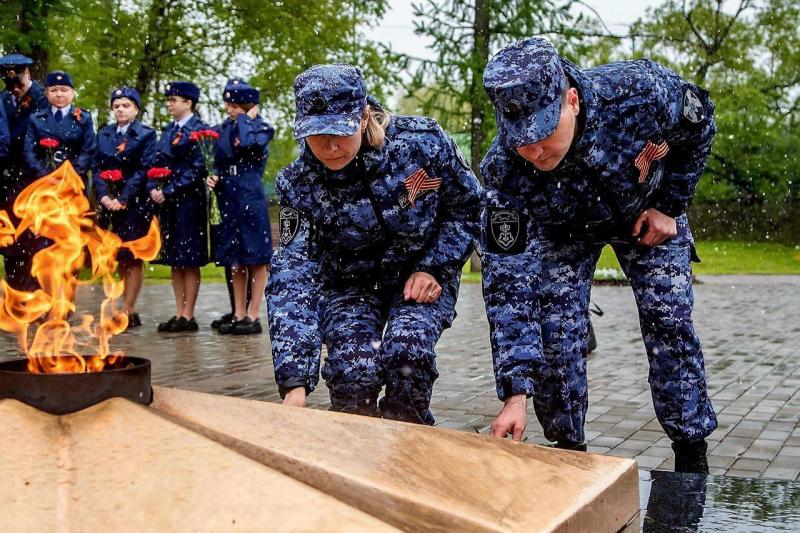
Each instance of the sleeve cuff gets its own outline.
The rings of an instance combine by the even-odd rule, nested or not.
[[[665,200],[667,199],[656,198],[651,202],[651,207],[673,218],[676,218],[686,212],[688,206],[682,202]]]
[[[533,379],[529,377],[507,377],[499,379],[497,383],[497,393],[498,397],[501,401],[505,401],[512,396],[524,394],[528,397],[532,396],[534,389]]]
[[[282,399],[285,398],[286,394],[292,389],[299,387],[304,387],[308,397],[312,391],[306,379],[301,377],[297,377],[295,378],[291,378],[278,385],[280,395]]]

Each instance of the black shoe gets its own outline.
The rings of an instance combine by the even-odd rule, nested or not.
[[[181,328],[176,331],[199,331],[199,326],[194,317],[188,320],[183,317],[182,316],[179,322]]]
[[[232,334],[234,332],[234,328],[240,321],[235,320],[235,315],[232,319],[221,324],[217,329],[218,333],[222,335]]]
[[[675,472],[684,473],[709,474],[709,469],[707,459],[707,444],[705,440],[701,440],[693,442],[681,441],[676,441],[672,443],[672,448],[675,453]]]
[[[157,327],[157,332],[171,332],[175,330],[173,329],[179,321],[178,317],[174,316],[167,321],[159,323]]]
[[[259,319],[252,320],[248,317],[246,317],[239,321],[235,322],[232,329],[232,333],[235,335],[239,335],[262,334],[262,327]]]
[[[578,443],[570,441],[558,441],[549,447],[566,450],[573,451],[587,452],[587,447],[586,443]]]
[[[128,327],[128,329],[142,326],[142,322],[138,313],[131,313],[128,318],[129,318],[127,329]]]
[[[221,317],[212,321],[210,325],[211,329],[218,329],[224,324],[234,321],[235,317],[233,313],[227,313]]]

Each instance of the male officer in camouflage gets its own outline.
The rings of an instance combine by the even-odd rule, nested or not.
[[[483,222],[484,297],[490,324],[498,397],[506,403],[491,427],[494,435],[520,438],[526,423],[526,396],[531,396],[546,437],[561,448],[584,449],[584,423],[588,403],[585,353],[587,348],[588,307],[592,276],[603,245],[611,244],[630,282],[639,308],[640,323],[650,365],[649,379],[656,414],[675,450],[677,471],[705,470],[706,437],[717,427],[716,415],[708,397],[703,357],[691,318],[693,302],[690,261],[695,254],[685,212],[706,162],[716,129],[709,94],[661,66],[648,60],[626,61],[583,70],[558,56],[552,45],[543,39],[526,39],[501,50],[485,67],[484,86],[497,111],[498,134],[482,164],[487,196]]]

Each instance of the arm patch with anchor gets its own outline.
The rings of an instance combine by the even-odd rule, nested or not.
[[[285,207],[280,210],[279,222],[280,232],[280,242],[281,246],[287,246],[293,241],[297,234],[300,226],[300,219],[302,215],[298,210],[291,207]]]
[[[525,251],[528,239],[527,230],[527,216],[515,209],[507,209],[489,208],[487,220],[487,226],[485,230],[487,251],[495,253],[508,254],[517,254]]]

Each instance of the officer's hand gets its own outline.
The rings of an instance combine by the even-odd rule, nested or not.
[[[219,181],[219,177],[215,175],[209,175],[207,178],[207,184],[212,190],[218,182]]]
[[[286,394],[283,400],[282,404],[295,407],[306,407],[306,394],[305,387],[297,387],[289,390]]]
[[[637,240],[637,244],[645,246],[656,246],[668,239],[677,235],[677,224],[675,219],[653,208],[649,208],[641,213],[634,223],[631,234]]]
[[[165,199],[165,198],[162,191],[158,189],[154,189],[150,191],[150,196],[154,203],[161,205],[160,204],[164,203]]]
[[[514,441],[520,441],[525,430],[527,422],[527,398],[525,394],[521,394],[512,396],[506,400],[503,407],[491,425],[491,435],[497,437],[504,438],[511,434]]]
[[[252,119],[255,119],[259,112],[259,110],[258,106],[254,106],[249,110],[247,111],[246,115]]]
[[[124,205],[120,203],[117,199],[115,199],[110,202],[109,209],[112,211],[119,211],[123,209],[124,209]]]
[[[430,274],[426,272],[415,272],[407,280],[404,287],[404,299],[407,301],[414,301],[418,303],[433,303],[437,301],[442,291],[441,287],[434,277]]]
[[[112,199],[108,196],[103,196],[100,201],[100,202],[106,209],[111,210],[111,205]]]

